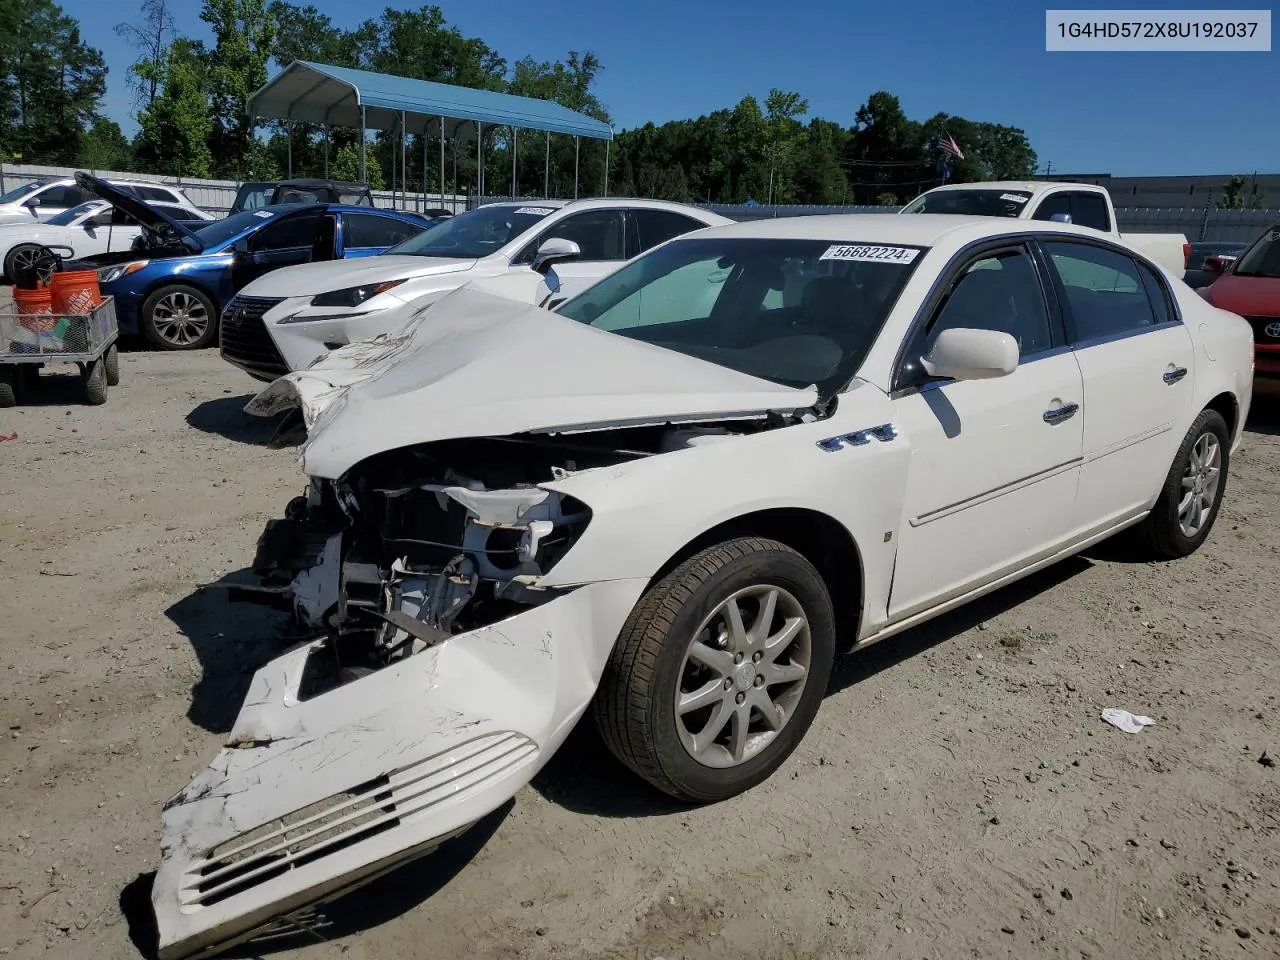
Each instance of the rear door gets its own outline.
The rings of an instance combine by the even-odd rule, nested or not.
[[[322,210],[308,210],[271,220],[267,225],[248,238],[243,251],[237,250],[232,271],[234,289],[238,290],[256,278],[281,267],[309,262],[313,259],[316,236],[321,226]]]
[[[342,222],[340,258],[349,259],[376,255],[421,231],[402,219],[370,212],[366,213],[344,213],[341,217]]]
[[[1043,239],[1042,244],[1062,306],[1067,333],[1084,381],[1084,443],[1077,511],[1077,529],[1082,533],[1103,529],[1150,507],[1158,493],[1193,413],[1194,346],[1163,278],[1146,263],[1102,241]]]

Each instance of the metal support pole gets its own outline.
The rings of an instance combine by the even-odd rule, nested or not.
[[[550,199],[549,192],[549,158],[550,136],[550,131],[546,131],[545,136],[545,142],[546,144],[544,162],[544,199]]]
[[[458,196],[458,176],[457,153],[457,129],[451,141],[452,147],[453,174],[452,178],[453,190],[453,194],[455,198]]]
[[[359,166],[360,172],[360,179],[363,184],[368,184],[366,156],[366,108],[362,105],[360,110],[361,116],[360,162]]]
[[[327,122],[324,126],[324,177],[327,179],[329,175],[329,161],[330,139],[330,127]]]
[[[606,148],[604,174],[604,183],[602,196],[608,197],[609,166],[610,152],[610,141],[606,141]]]
[[[574,185],[574,199],[577,199],[579,194],[579,168],[580,146],[580,138],[575,135],[575,162]]]
[[[517,196],[517,164],[516,160],[517,152],[517,128],[511,127],[511,160],[512,164],[511,173],[511,195],[513,199]]]
[[[440,135],[439,153],[440,175],[440,187],[441,207],[445,208],[445,119],[442,115],[439,119]]]
[[[293,155],[293,123],[290,118],[287,122],[287,177],[292,179],[293,175],[292,159]]]
[[[478,121],[476,122],[477,130],[477,198],[483,198],[484,194],[484,169],[483,146],[483,125]]]
[[[424,122],[422,137],[422,191],[420,212],[425,213],[428,196],[428,172],[429,150],[429,120],[424,117]]]
[[[402,202],[403,206],[407,207],[407,167],[406,158],[407,144],[406,113],[402,111],[400,117],[400,138],[401,160]]]

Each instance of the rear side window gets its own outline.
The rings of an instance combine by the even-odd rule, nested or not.
[[[1043,247],[1063,285],[1067,301],[1071,339],[1077,343],[1143,330],[1157,323],[1157,315],[1137,262],[1124,254],[1101,247],[1073,242],[1044,242]]]
[[[639,242],[639,252],[643,252],[665,241],[697,229],[702,228],[706,225],[690,217],[670,211],[657,209],[639,208],[629,211],[637,226]]]
[[[259,232],[250,240],[250,249],[257,251],[273,251],[312,246],[320,224],[320,212],[317,212],[281,219]]]
[[[140,186],[135,188],[138,195],[145,201],[174,202],[174,197],[168,191],[157,188]]]
[[[349,249],[390,247],[419,232],[404,222],[394,218],[368,214],[345,214],[344,219],[344,246]]]

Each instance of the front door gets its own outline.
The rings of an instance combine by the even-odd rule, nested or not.
[[[1085,399],[1083,460],[1077,506],[1077,525],[1082,534],[1109,526],[1149,508],[1159,492],[1182,439],[1182,428],[1192,419],[1194,346],[1188,331],[1178,319],[1169,289],[1155,270],[1125,252],[1098,242],[1047,239],[1042,246],[1052,265],[1064,307],[1066,329],[1082,373]]]
[[[910,445],[910,463],[889,606],[890,620],[902,619],[993,580],[1051,551],[1067,537],[1072,526],[1083,439],[1082,380],[1074,356],[1063,347],[1060,323],[1050,305],[1042,272],[1025,246],[1016,245],[974,254],[951,281],[950,290],[914,338],[896,384],[894,424]],[[940,331],[950,328],[994,329],[1012,334],[1021,348],[1019,367],[1008,376],[970,381],[930,380],[918,364]]]
[[[248,239],[245,250],[236,252],[232,273],[234,290],[239,290],[255,279],[280,267],[310,262],[313,258],[316,234],[322,228],[320,210],[310,210],[275,219]]]
[[[579,293],[622,265],[626,259],[626,245],[624,211],[620,208],[614,209],[605,208],[589,210],[566,217],[549,226],[515,258],[515,263],[531,263],[538,247],[546,240],[554,237],[577,243],[582,254],[575,260],[556,264],[554,269],[560,286],[546,306],[549,310]]]

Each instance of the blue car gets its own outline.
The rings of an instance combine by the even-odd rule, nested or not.
[[[239,213],[193,230],[148,204],[86,174],[76,174],[77,184],[131,214],[144,228],[133,250],[85,258],[97,270],[102,293],[113,295],[121,334],[141,334],[162,350],[186,350],[207,347],[216,342],[218,321],[223,307],[240,288],[269,271],[295,264],[375,255],[431,226],[434,220],[412,213],[333,203],[283,204]]]

